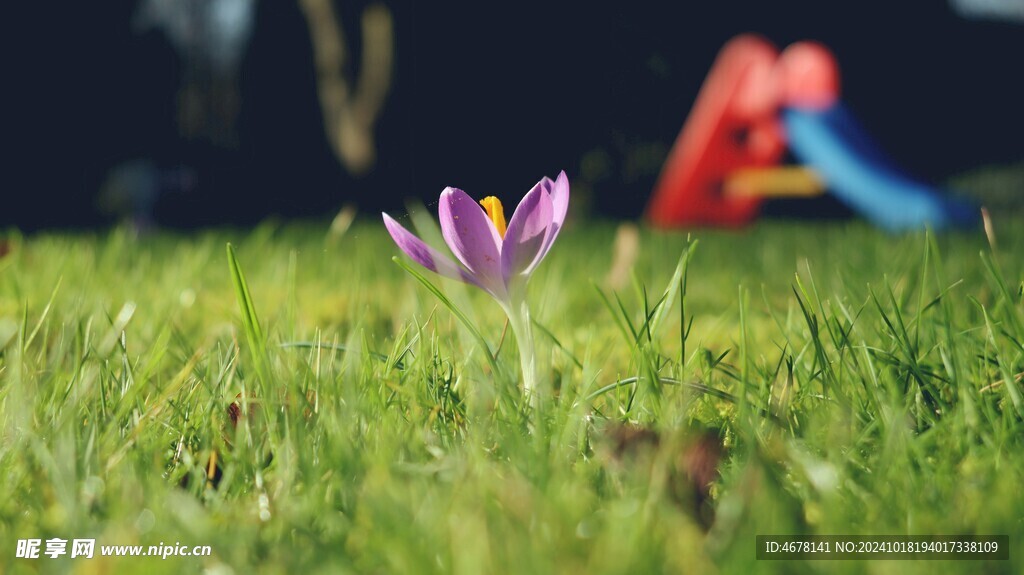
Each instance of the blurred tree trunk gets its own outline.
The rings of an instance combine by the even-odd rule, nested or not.
[[[327,137],[335,154],[344,167],[353,175],[364,175],[372,169],[376,161],[376,148],[373,132],[391,85],[394,65],[394,28],[391,12],[382,4],[372,4],[363,11],[361,22],[363,38],[358,78],[350,78],[343,24],[337,16],[331,0],[300,0],[299,4],[308,23],[316,64],[318,91]]]

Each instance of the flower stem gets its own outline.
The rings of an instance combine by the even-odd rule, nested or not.
[[[532,405],[536,406],[538,401],[537,374],[532,326],[528,307],[524,298],[520,301],[514,302],[506,310],[512,330],[517,342],[520,356],[524,396]]]

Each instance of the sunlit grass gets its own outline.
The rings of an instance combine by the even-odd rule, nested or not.
[[[790,533],[1008,534],[1019,545],[1024,507],[1018,488],[1024,478],[1024,303],[1024,231],[997,221],[998,251],[994,254],[981,233],[887,235],[860,224],[765,223],[740,233],[702,231],[691,236],[643,231],[632,279],[617,291],[603,282],[611,264],[614,224],[571,222],[530,284],[539,365],[549,399],[534,411],[519,396],[518,359],[501,311],[486,294],[430,276],[474,328],[470,329],[391,258],[398,252],[378,222],[366,220],[334,239],[323,224],[136,238],[122,229],[97,236],[51,233],[13,242],[15,249],[0,262],[0,489],[0,571],[163,572],[362,572],[405,573],[766,571],[925,572],[1020,570],[1019,556],[1004,564],[925,562],[796,564],[755,562],[754,535]],[[213,558],[15,560],[17,538],[95,538],[98,544],[211,544]],[[726,449],[711,496],[716,518],[709,531],[674,493],[682,480],[675,462],[697,429],[712,429]],[[613,435],[625,423],[660,433],[656,450],[619,453]],[[235,426],[228,409],[234,402],[240,413]]]

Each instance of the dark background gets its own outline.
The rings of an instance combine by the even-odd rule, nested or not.
[[[580,191],[580,205],[602,215],[633,217],[641,212],[665,153],[671,145],[720,46],[738,32],[759,32],[781,47],[798,39],[820,39],[834,50],[841,66],[843,99],[894,160],[914,174],[936,182],[978,167],[1024,161],[1024,88],[1021,81],[1024,23],[964,18],[943,2],[703,2],[681,7],[669,2],[562,3],[386,2],[396,20],[396,77],[377,128],[378,163],[366,177],[349,176],[331,153],[322,127],[310,40],[304,18],[293,1],[258,1],[254,30],[240,70],[237,140],[228,144],[182,137],[176,121],[177,96],[187,65],[160,31],[133,32],[129,24],[137,2],[115,1],[35,6],[6,20],[21,32],[8,38],[6,88],[9,97],[5,161],[9,178],[0,223],[28,230],[45,227],[106,225],[119,215],[99,207],[99,191],[116,166],[146,158],[162,173],[188,174],[187,183],[160,196],[151,210],[158,224],[186,227],[224,223],[252,223],[268,216],[329,217],[347,201],[365,211],[400,210],[406,196],[433,202],[446,184],[461,187],[478,196],[495,194],[512,204],[541,177],[565,168]],[[353,52],[361,45],[357,18],[368,2],[335,2]]]

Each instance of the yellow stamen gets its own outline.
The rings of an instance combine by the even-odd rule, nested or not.
[[[495,226],[500,236],[504,238],[506,231],[506,222],[501,202],[495,196],[489,196],[480,201],[480,203]]]
[[[208,462],[207,471],[207,485],[211,487],[213,486],[213,481],[216,475],[217,463],[217,451],[212,451]]]

